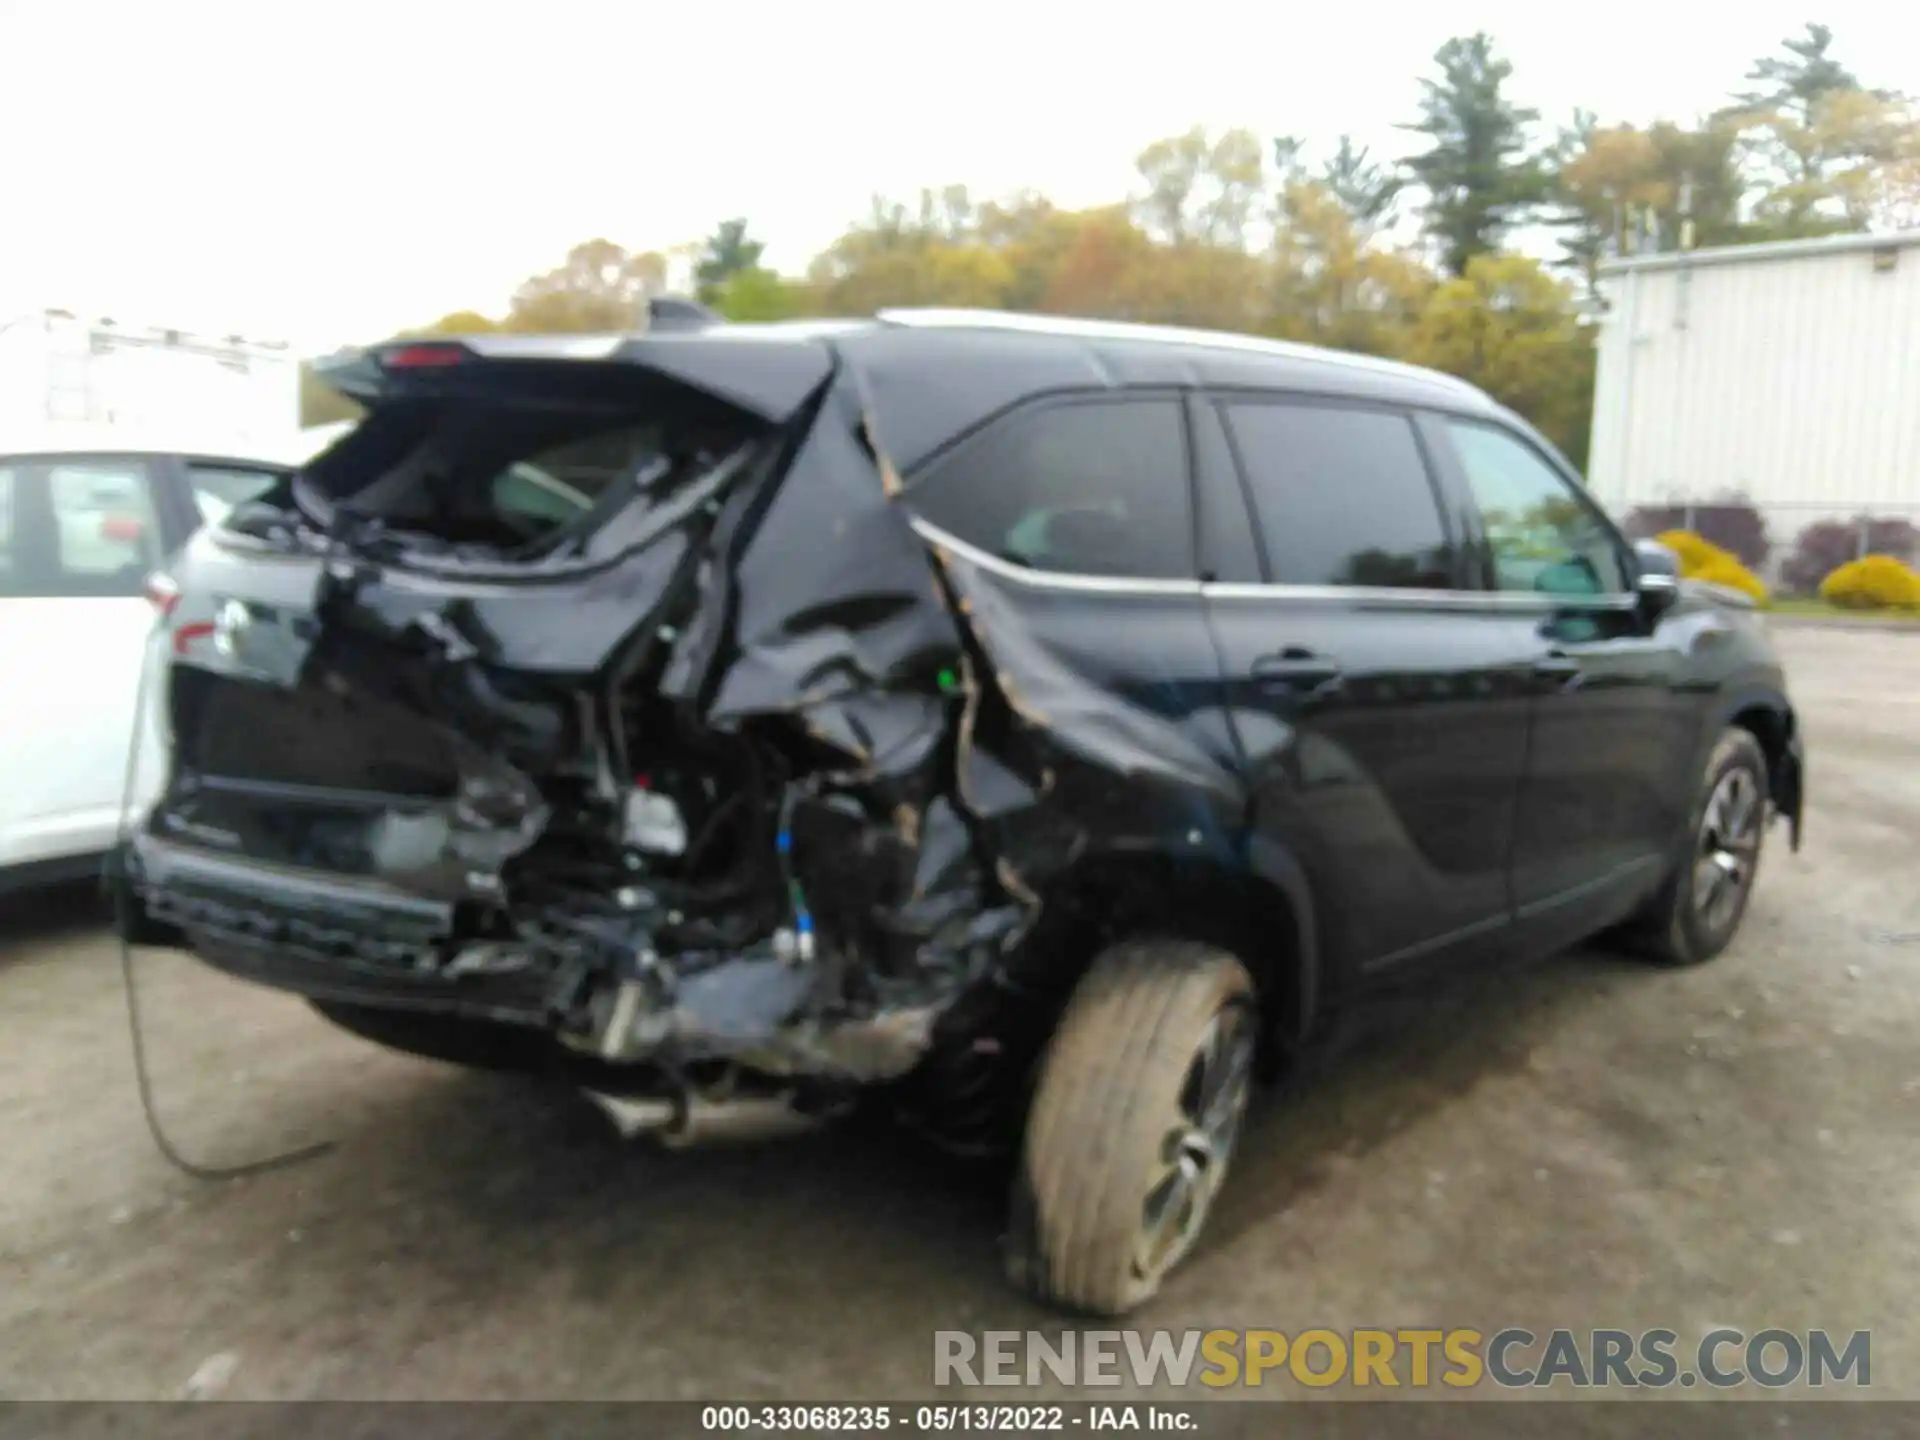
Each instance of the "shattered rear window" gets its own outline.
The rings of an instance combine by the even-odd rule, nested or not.
[[[404,531],[460,545],[480,545],[514,553],[613,514],[623,494],[642,505],[660,492],[675,472],[704,453],[697,439],[655,418],[596,407],[509,405],[492,402],[413,407],[377,414],[308,468],[307,478],[327,499]]]
[[[613,485],[624,480],[644,481],[664,458],[664,438],[659,425],[647,425],[562,443],[502,468],[488,484],[491,505],[501,516],[536,533],[545,528],[564,525],[592,509]]]

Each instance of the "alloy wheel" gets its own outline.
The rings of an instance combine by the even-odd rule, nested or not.
[[[1752,883],[1759,850],[1764,806],[1757,777],[1745,767],[1728,770],[1716,784],[1704,812],[1694,868],[1692,898],[1700,924],[1716,932],[1735,917]]]
[[[1182,1261],[1196,1242],[1232,1157],[1251,1092],[1256,1044],[1255,1011],[1251,1005],[1237,1000],[1223,1007],[1209,1024],[1195,1048],[1160,1147],[1159,1166],[1150,1181],[1143,1205],[1133,1267],[1136,1281],[1149,1286]]]

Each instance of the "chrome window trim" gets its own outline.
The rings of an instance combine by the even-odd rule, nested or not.
[[[1226,600],[1250,599],[1343,602],[1374,608],[1430,608],[1555,613],[1574,611],[1626,611],[1634,608],[1639,598],[1631,593],[1555,596],[1539,592],[1476,590],[1451,590],[1403,587],[1294,585],[1278,584],[1214,583],[1201,586],[1207,598]]]
[[[1429,608],[1556,613],[1574,610],[1629,611],[1639,603],[1636,593],[1555,597],[1534,592],[1457,590],[1364,586],[1332,586],[1202,581],[1090,575],[1037,570],[1007,562],[914,515],[909,525],[923,540],[999,577],[1028,588],[1061,592],[1141,596],[1179,596],[1225,600],[1303,601],[1383,608]]]
[[[974,546],[916,515],[909,518],[910,526],[928,543],[949,551],[973,565],[1018,584],[1037,589],[1108,594],[1200,596],[1203,587],[1198,580],[1093,575],[1045,571],[1013,564]]]

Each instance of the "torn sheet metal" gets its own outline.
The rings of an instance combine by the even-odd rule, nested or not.
[[[945,1013],[1006,975],[1053,886],[1088,849],[1142,847],[1175,836],[1196,855],[1226,856],[1246,798],[1234,771],[1159,707],[1102,685],[1074,653],[1072,639],[1022,617],[997,577],[916,533],[862,378],[845,362],[763,452],[616,555],[567,573],[535,568],[516,583],[436,559],[411,568],[402,549],[358,545],[336,523],[322,544],[276,556],[281,619],[299,643],[253,671],[215,653],[183,660],[180,762],[171,793],[142,839],[149,904],[169,909],[166,848],[224,832],[233,859],[275,854],[289,866],[346,872],[376,904],[332,951],[377,972],[377,887],[447,903],[441,944],[408,952],[407,1002],[458,1011],[469,987],[498,981],[490,1014],[548,1028],[575,1051],[674,1071],[718,1060],[770,1075],[862,1084],[907,1074],[929,1051]],[[288,726],[285,753],[247,750],[259,784],[204,784],[195,769],[222,730],[272,716]],[[262,567],[205,536],[191,549],[187,580],[244,605]],[[256,885],[225,910],[169,911],[212,942],[275,903]],[[635,841],[633,815],[663,816],[656,785],[678,819],[673,846]],[[767,405],[789,405],[799,371],[783,361],[753,380]],[[708,362],[686,351],[678,384]]]

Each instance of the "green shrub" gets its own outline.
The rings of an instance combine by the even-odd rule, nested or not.
[[[1758,604],[1766,604],[1769,594],[1764,583],[1734,557],[1724,553],[1709,560],[1692,573],[1691,578],[1739,591],[1748,595]]]
[[[1737,557],[1707,541],[1693,532],[1681,530],[1669,530],[1658,534],[1655,540],[1673,550],[1679,560],[1683,575],[1692,577],[1698,569],[1715,559],[1727,559],[1739,563]]]
[[[1836,606],[1855,609],[1920,608],[1920,575],[1893,557],[1882,555],[1869,555],[1841,566],[1826,576],[1820,587],[1821,598]]]

